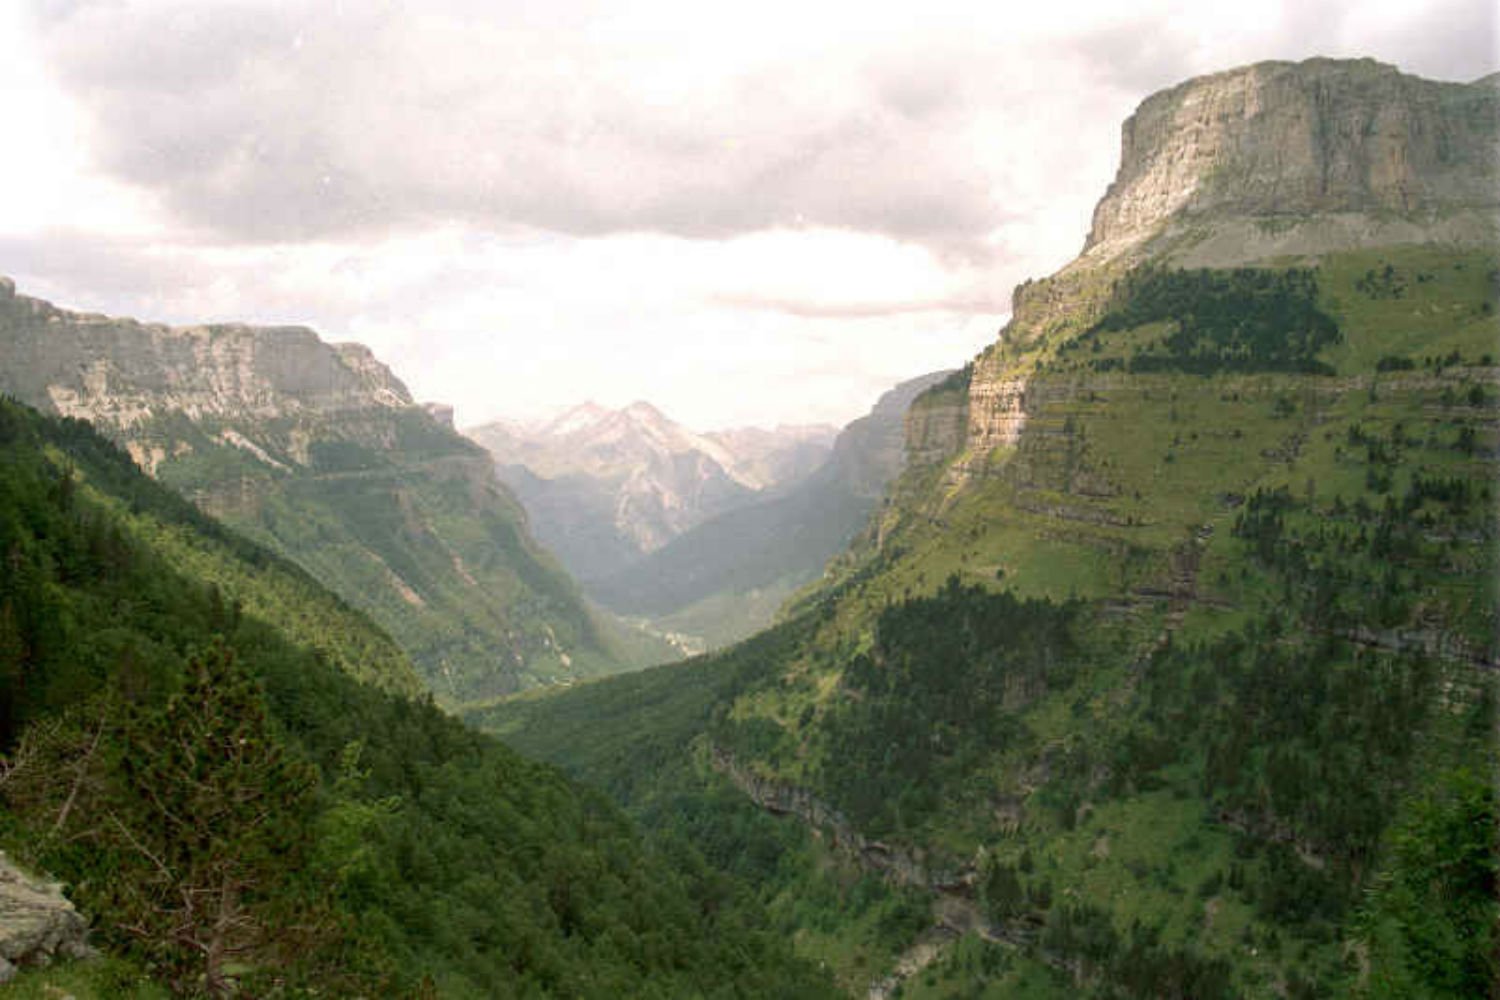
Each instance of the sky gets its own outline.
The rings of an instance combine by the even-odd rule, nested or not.
[[[537,418],[589,399],[614,407],[644,398],[694,429],[852,420],[885,389],[904,378],[961,365],[996,337],[1016,283],[1054,271],[1080,251],[1092,209],[1118,167],[1120,124],[1148,94],[1190,77],[1260,60],[1369,56],[1431,78],[1466,81],[1500,70],[1493,0],[1199,2],[900,3],[517,0],[0,0],[0,94],[6,150],[0,157],[0,273],[63,307],[176,323],[240,321],[309,324],[328,340],[365,342],[422,398],[455,404],[461,427],[499,418]]]

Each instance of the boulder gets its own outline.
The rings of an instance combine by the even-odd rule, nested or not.
[[[86,942],[87,923],[63,894],[61,885],[33,877],[16,866],[0,851],[0,984],[13,977],[17,966],[48,964],[53,958],[84,958],[93,954]]]

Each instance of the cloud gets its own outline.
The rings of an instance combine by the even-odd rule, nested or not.
[[[850,418],[901,377],[959,364],[994,337],[1016,281],[1052,272],[1080,249],[1092,207],[1117,169],[1120,123],[1152,90],[1249,61],[1366,54],[1424,75],[1468,80],[1498,67],[1490,0],[1373,0],[1360,4],[1290,0],[1226,6],[1158,0],[1068,0],[1020,7],[950,0],[914,4],[559,0],[321,0],[50,0],[0,8],[0,90],[6,91],[10,155],[0,159],[0,271],[63,305],[179,322],[234,319],[311,324],[328,338],[366,340],[422,396],[457,402],[466,421],[549,409],[588,396],[623,403],[643,396],[696,425]]]
[[[742,295],[718,295],[712,300],[715,304],[736,309],[767,310],[807,319],[854,319],[940,313],[967,315],[977,313],[997,314],[1009,307],[1006,300],[990,296],[976,295],[949,298],[857,301],[817,301]]]
[[[97,3],[37,21],[55,77],[90,111],[97,161],[109,174],[160,194],[180,221],[231,239],[268,241],[365,234],[459,220],[495,226],[522,225],[579,236],[642,230],[709,239],[786,225],[836,226],[932,243],[975,241],[994,228],[997,213],[987,179],[969,167],[949,113],[955,91],[943,68],[918,60],[898,73],[864,73],[863,52],[838,53],[816,74],[769,49],[740,50],[706,40],[708,60],[602,31],[564,31],[507,13],[468,21],[478,11],[328,6]]]

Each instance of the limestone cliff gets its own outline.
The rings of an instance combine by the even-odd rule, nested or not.
[[[125,448],[145,471],[182,492],[205,509],[294,560],[343,598],[370,614],[403,645],[439,695],[456,700],[501,693],[534,683],[613,667],[573,584],[529,536],[523,511],[495,480],[488,456],[451,428],[451,408],[417,405],[402,382],[362,344],[326,344],[308,327],[230,324],[178,327],[72,312],[15,292],[12,282],[0,282],[0,391],[45,411],[91,421]]]
[[[1432,243],[1483,248],[1500,242],[1500,82],[1493,76],[1467,85],[1426,80],[1370,60],[1314,59],[1299,63],[1265,62],[1195,79],[1148,97],[1123,127],[1119,173],[1098,204],[1082,254],[1057,274],[1016,288],[1011,318],[995,344],[977,360],[969,386],[964,434],[937,441],[923,420],[913,423],[907,446],[915,458],[930,461],[964,451],[969,457],[954,476],[968,478],[994,449],[1014,445],[1032,409],[1033,371],[1017,366],[1017,356],[1036,344],[1079,332],[1100,315],[1112,282],[1129,267],[1149,259],[1184,267],[1230,267],[1274,259],[1316,260],[1324,254],[1376,246]]]
[[[1257,220],[1268,238],[1240,249],[1246,255],[1275,246],[1276,228],[1306,228],[1318,216],[1338,231],[1341,246],[1410,241],[1410,236],[1465,241],[1493,239],[1500,171],[1496,142],[1500,135],[1500,93],[1492,82],[1457,84],[1422,79],[1377,62],[1315,59],[1300,63],[1265,62],[1195,79],[1149,97],[1123,125],[1121,161],[1117,177],[1095,210],[1084,258],[1106,258],[1150,239],[1223,220]]]
[[[59,413],[126,431],[153,416],[176,412],[194,420],[211,417],[266,419],[289,415],[410,406],[412,401],[404,385],[361,344],[326,345],[307,327],[257,327],[229,324],[177,328],[64,310],[44,301],[16,294],[11,281],[0,281],[0,321],[8,334],[0,340],[0,390]]]

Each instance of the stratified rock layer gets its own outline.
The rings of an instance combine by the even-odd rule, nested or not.
[[[969,386],[965,432],[957,439],[932,433],[931,420],[911,423],[907,446],[914,458],[935,462],[940,445],[970,458],[953,472],[962,480],[995,449],[1015,444],[1033,406],[1030,372],[1014,370],[1007,350],[1080,331],[1098,316],[1113,278],[1147,258],[1181,267],[1230,267],[1274,259],[1314,260],[1321,254],[1365,247],[1428,243],[1486,247],[1500,242],[1500,77],[1464,84],[1424,80],[1371,60],[1314,59],[1299,63],[1265,62],[1195,79],[1148,97],[1123,126],[1121,162],[1116,178],[1096,208],[1082,255],[1055,275],[1016,288],[1011,318],[996,344],[977,360]]]
[[[1494,217],[1498,179],[1496,140],[1500,135],[1500,94],[1492,83],[1456,84],[1420,79],[1378,62],[1317,59],[1300,63],[1266,62],[1196,79],[1149,97],[1123,125],[1121,164],[1116,179],[1096,208],[1084,256],[1107,256],[1150,237],[1172,216],[1301,220],[1311,216],[1359,213],[1381,223],[1414,222],[1458,235],[1475,229],[1475,214]]]

